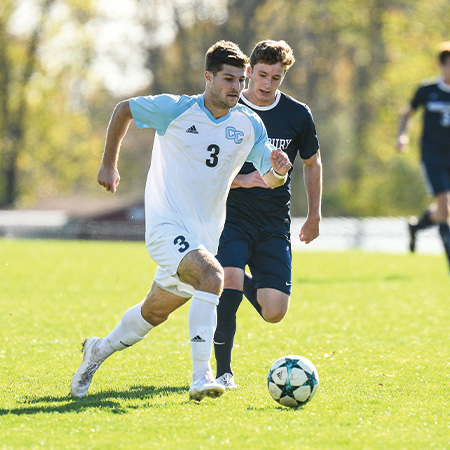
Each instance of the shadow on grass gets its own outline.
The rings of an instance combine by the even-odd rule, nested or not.
[[[156,397],[160,397],[168,396],[172,394],[183,394],[188,395],[189,386],[184,386],[170,387],[140,386],[133,386],[126,390],[107,390],[88,395],[83,398],[73,398],[69,395],[61,396],[28,397],[23,402],[25,406],[9,409],[0,408],[0,416],[9,415],[29,415],[41,413],[64,413],[81,412],[90,408],[105,409],[109,409],[112,413],[122,414],[142,407],[142,405],[123,405],[122,401],[135,400],[144,401]],[[159,407],[160,405],[145,404],[145,407]]]
[[[248,406],[246,409],[249,411],[267,412],[269,409],[272,410],[285,411],[283,412],[291,413],[297,411],[303,411],[305,408],[306,410],[305,405],[301,405],[297,407],[287,407],[279,405],[278,405],[268,407],[267,406],[263,407]]]
[[[348,277],[338,277],[320,278],[316,278],[312,277],[308,278],[297,277],[294,281],[296,283],[303,284],[322,285],[343,284],[347,283],[351,284],[360,283],[376,283],[391,282],[410,281],[415,278],[412,276],[399,274],[395,274],[387,275],[382,277],[374,276],[354,276],[350,274]]]

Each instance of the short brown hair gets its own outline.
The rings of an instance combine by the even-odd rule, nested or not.
[[[249,61],[247,56],[241,51],[238,45],[232,42],[221,40],[212,45],[208,50],[205,56],[205,70],[211,72],[215,75],[222,70],[224,64],[241,68],[245,68]]]
[[[446,61],[449,56],[450,58],[450,41],[445,41],[440,44],[438,56],[441,64],[445,64]]]
[[[256,44],[250,56],[250,64],[252,68],[259,63],[272,65],[280,62],[283,66],[285,74],[294,63],[295,61],[292,48],[283,40],[279,41],[269,40],[263,40]]]

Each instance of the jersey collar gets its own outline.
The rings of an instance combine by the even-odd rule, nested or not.
[[[266,106],[260,106],[256,105],[251,102],[241,93],[240,97],[243,103],[248,106],[255,110],[261,111],[265,111],[273,109],[279,103],[281,96],[281,91],[277,90],[275,101],[270,105]]]
[[[438,88],[443,91],[449,93],[450,93],[450,85],[445,83],[444,82],[442,78],[440,78],[438,82]]]
[[[216,119],[212,114],[206,107],[204,101],[204,94],[200,94],[198,102],[200,108],[207,116],[212,122],[216,123],[220,123],[226,120],[230,117],[231,113],[231,111],[235,108],[231,108],[229,112],[226,115]]]

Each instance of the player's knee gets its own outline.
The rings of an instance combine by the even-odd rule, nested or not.
[[[223,289],[224,283],[224,272],[222,267],[218,264],[217,265],[214,270],[212,275],[211,276],[211,284],[212,282],[216,291],[221,293]]]
[[[437,198],[437,207],[434,212],[434,218],[436,222],[446,222],[449,220],[450,214],[450,204],[449,197],[447,192],[444,193],[440,194],[439,194]]]
[[[224,271],[217,259],[208,252],[204,250],[196,250],[187,254],[182,260],[178,268],[178,274],[181,280],[182,281],[194,287],[194,289],[202,291],[209,292],[220,295],[223,289],[224,277]]]
[[[261,312],[264,319],[268,322],[273,323],[277,323],[281,321],[286,316],[289,306],[290,300],[290,296],[280,291],[266,289],[261,291],[263,292],[258,291],[258,301],[261,306]]]
[[[284,307],[284,305],[269,305],[271,306],[262,307],[262,313],[264,320],[270,323],[277,323],[281,322],[286,315],[287,311],[287,307]]]
[[[224,277],[224,272],[222,267],[218,264],[212,265],[205,270],[202,277],[198,281],[198,289],[203,291],[216,293],[219,294],[223,291]]]
[[[449,218],[449,212],[448,208],[444,208],[446,209],[438,210],[436,213],[434,218],[437,223],[448,222]]]
[[[265,312],[263,309],[262,313],[264,318],[266,322],[273,323],[278,323],[282,321],[286,314],[286,312],[279,311],[275,311]]]
[[[224,277],[225,275],[224,284],[225,288],[230,289],[239,290],[243,290],[244,284],[244,270],[239,268],[231,267],[226,267],[224,270]]]

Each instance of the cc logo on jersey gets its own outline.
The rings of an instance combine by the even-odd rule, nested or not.
[[[233,127],[227,127],[226,130],[226,138],[229,140],[234,140],[235,144],[240,144],[243,140],[244,134],[241,130],[237,130]]]

